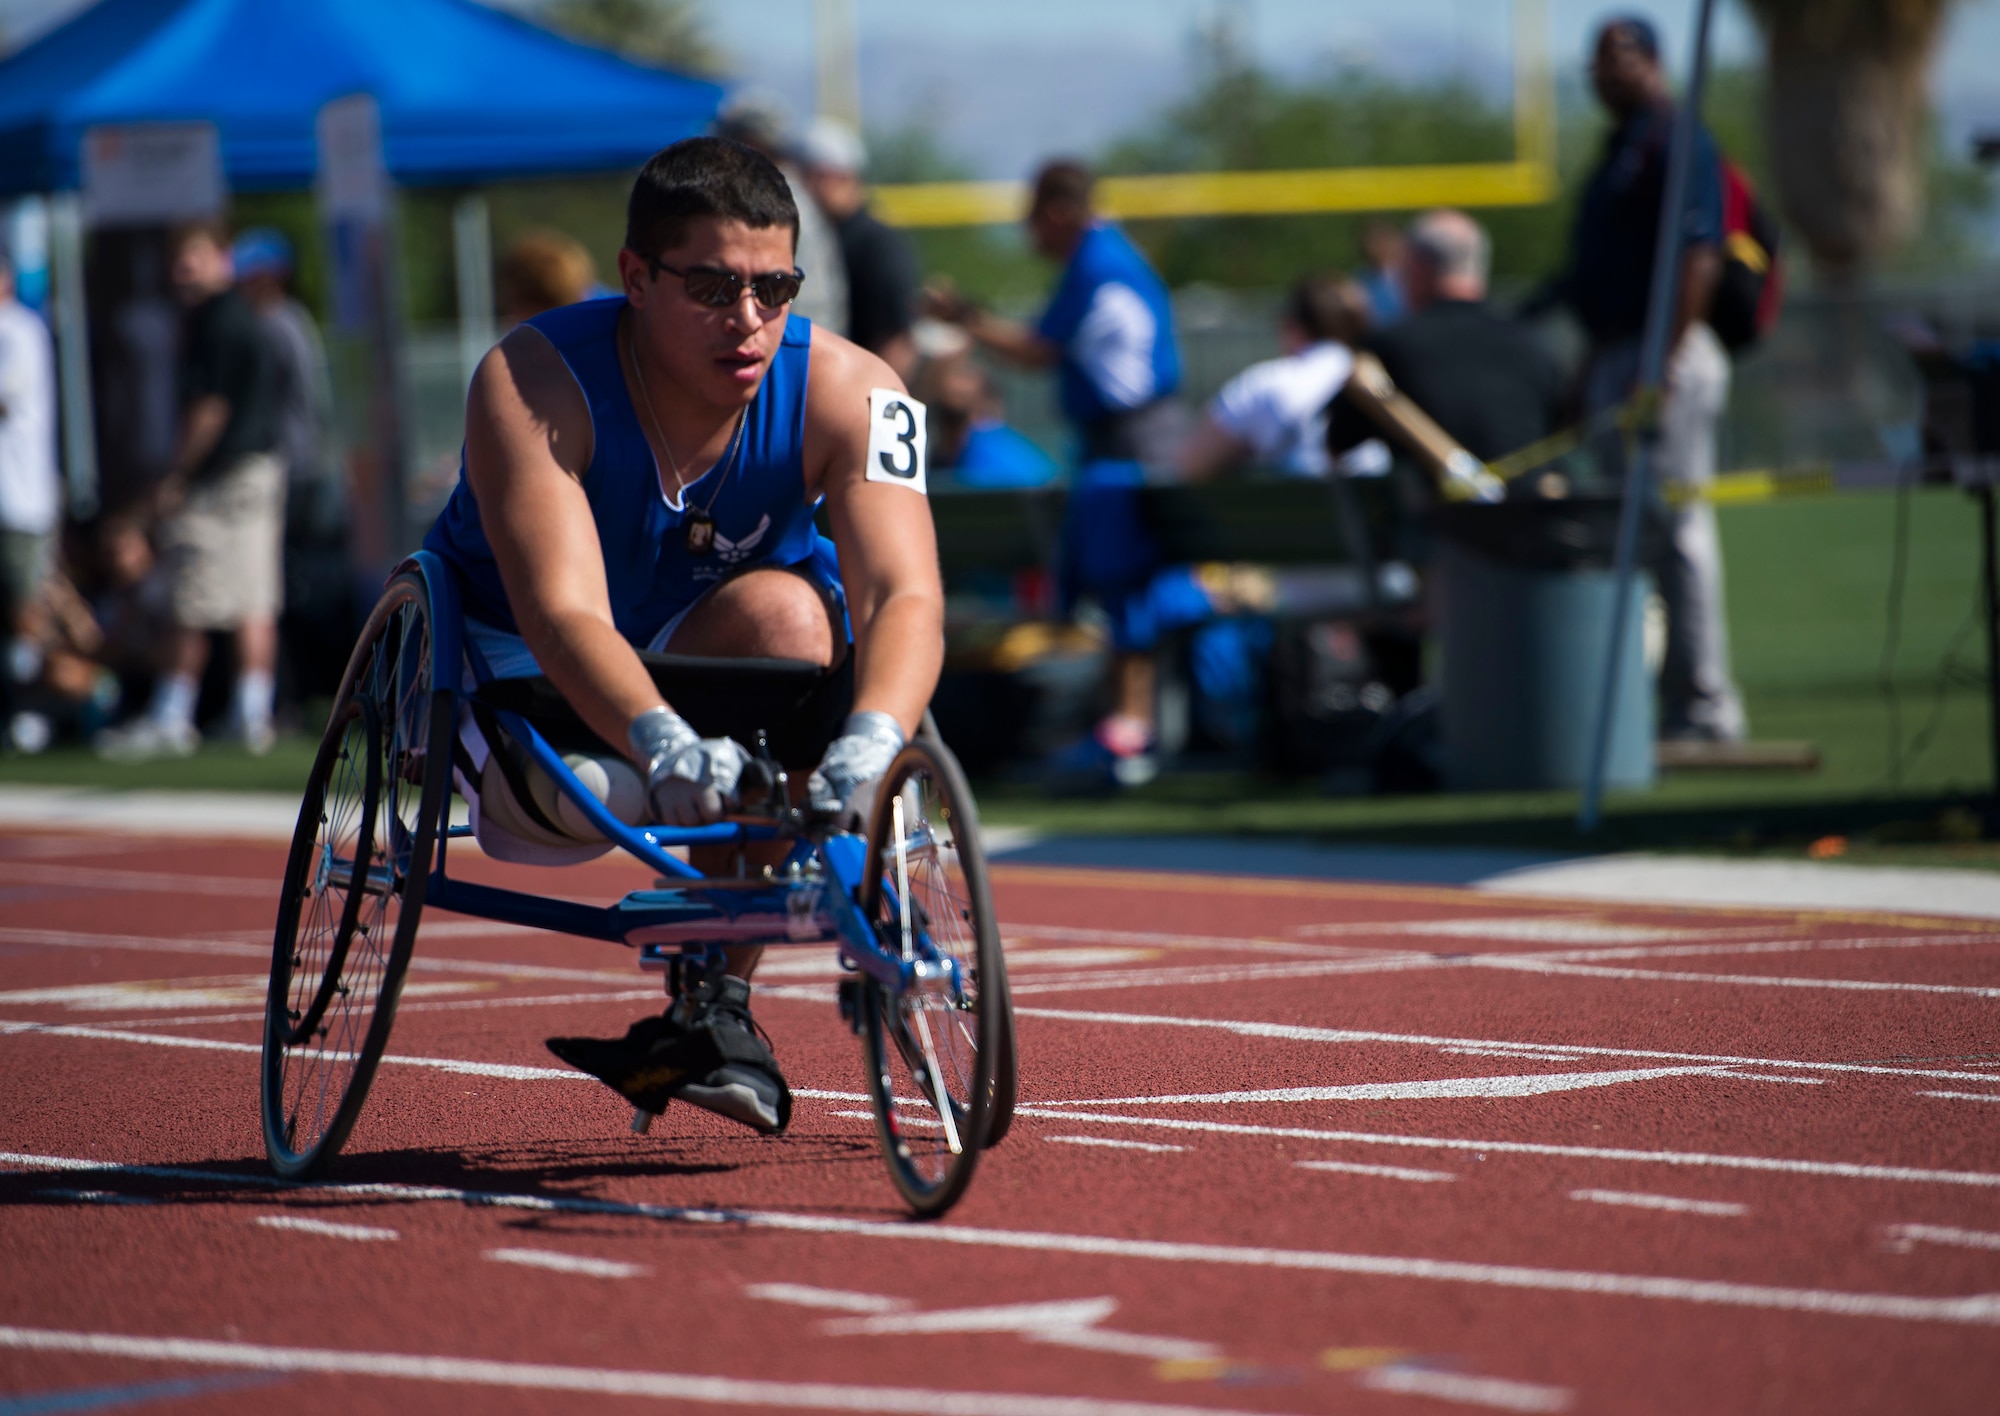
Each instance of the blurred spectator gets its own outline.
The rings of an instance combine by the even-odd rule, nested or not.
[[[33,633],[32,616],[51,568],[55,531],[60,517],[61,489],[56,450],[57,420],[52,340],[44,322],[17,299],[12,259],[0,249],[0,627],[7,640],[6,662],[0,670],[0,720],[7,724],[10,738],[32,747],[36,729],[30,721],[17,722],[17,688],[32,682],[41,674],[41,656]]]
[[[1497,315],[1486,302],[1491,243],[1483,227],[1461,212],[1440,209],[1421,216],[1413,227],[1405,256],[1405,289],[1411,314],[1403,323],[1375,337],[1370,346],[1398,388],[1476,458],[1489,462],[1550,434],[1557,423],[1563,400],[1562,377],[1553,359],[1528,328]],[[1342,399],[1330,413],[1329,444],[1338,451],[1377,435],[1380,429]]]
[[[321,449],[331,404],[327,362],[319,330],[310,312],[288,290],[294,266],[291,245],[281,233],[268,227],[242,232],[231,249],[237,284],[259,318],[272,344],[279,375],[278,453],[285,462],[288,478],[294,484],[315,478],[321,467]]]
[[[518,237],[505,251],[496,270],[497,311],[503,323],[510,327],[541,313],[591,298],[597,284],[594,265],[585,247],[573,238],[554,230],[534,229]]]
[[[1211,402],[1203,422],[1180,448],[1179,463],[1182,474],[1199,480],[1248,462],[1296,476],[1324,477],[1333,469],[1326,441],[1328,406],[1350,377],[1354,352],[1367,332],[1370,315],[1368,295],[1356,280],[1317,272],[1297,280],[1287,297],[1279,321],[1279,341],[1285,357],[1254,364],[1226,383]]]
[[[856,344],[881,356],[907,382],[914,370],[918,354],[912,332],[917,281],[915,253],[906,236],[881,221],[870,211],[862,175],[867,155],[860,136],[839,120],[820,118],[809,126],[798,148],[805,184],[814,202],[833,223],[843,258],[848,301],[845,334]]]
[[[740,92],[722,107],[716,126],[716,134],[756,149],[775,162],[792,188],[799,213],[795,260],[807,279],[790,310],[815,324],[847,336],[848,297],[844,257],[834,228],[807,194],[810,189],[792,155],[788,138],[789,117],[782,103],[771,95],[753,91]]]
[[[1182,428],[1172,396],[1181,380],[1168,288],[1124,233],[1098,216],[1092,205],[1094,178],[1081,163],[1061,159],[1044,166],[1037,177],[1027,223],[1036,252],[1065,268],[1041,320],[1032,327],[983,311],[945,285],[927,290],[927,305],[934,316],[960,324],[980,345],[1025,368],[1057,368],[1061,409],[1079,432],[1080,458],[1063,525],[1060,593],[1066,608],[1085,595],[1098,601],[1110,619],[1114,657],[1112,708],[1073,765],[1129,786],[1155,775],[1155,648],[1161,629],[1150,590],[1159,562],[1158,550],[1138,511],[1146,467],[1170,468]]]
[[[1372,328],[1386,329],[1400,321],[1408,311],[1402,280],[1405,239],[1403,232],[1395,223],[1383,218],[1372,218],[1363,226],[1360,242],[1364,263],[1357,276],[1369,297]]]
[[[967,352],[959,351],[925,362],[912,388],[927,406],[927,452],[932,471],[947,474],[954,485],[982,490],[1042,486],[1054,481],[1059,471],[1054,461],[1023,434],[1005,423],[1003,401],[982,368]]]
[[[1664,395],[1652,467],[1670,501],[1671,543],[1654,570],[1669,622],[1660,682],[1662,736],[1730,741],[1742,739],[1748,725],[1730,672],[1720,549],[1713,510],[1699,495],[1716,475],[1716,427],[1726,404],[1731,373],[1728,355],[1705,320],[1721,270],[1723,187],[1718,149],[1706,129],[1697,123],[1678,242],[1679,292],[1668,337]],[[1601,158],[1588,180],[1576,218],[1568,264],[1555,289],[1582,321],[1592,343],[1584,381],[1585,414],[1599,414],[1628,400],[1636,388],[1676,111],[1661,60],[1657,31],[1644,18],[1626,17],[1608,21],[1597,34],[1590,74],[1598,99],[1614,122]],[[1597,442],[1601,462],[1615,477],[1623,474],[1625,441],[1614,429]]]
[[[355,627],[355,582],[351,568],[349,499],[343,468],[330,445],[333,400],[322,338],[310,312],[289,292],[294,266],[290,244],[276,230],[256,229],[240,235],[233,250],[238,285],[260,317],[279,369],[279,430],[277,451],[286,468],[282,612],[279,625],[281,694],[296,700],[335,693]],[[589,258],[576,243],[555,236],[558,256],[590,275]]]
[[[171,279],[189,314],[182,361],[182,417],[174,465],[156,492],[160,544],[167,564],[175,629],[171,662],[141,719],[100,736],[100,751],[123,760],[191,755],[201,741],[194,719],[210,631],[234,631],[238,674],[230,724],[253,754],[271,747],[277,616],[280,601],[285,469],[278,455],[280,380],[276,361],[255,312],[235,287],[230,245],[218,223],[197,223],[177,230],[170,241]]]

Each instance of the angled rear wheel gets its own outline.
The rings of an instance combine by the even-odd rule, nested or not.
[[[267,1001],[261,1088],[263,1124],[268,1156],[279,1175],[309,1175],[338,1153],[358,1115],[386,1043],[414,944],[438,826],[449,792],[450,696],[436,691],[430,601],[421,575],[395,576],[361,632],[309,779],[282,886]]]

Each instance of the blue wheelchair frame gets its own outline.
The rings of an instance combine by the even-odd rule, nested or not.
[[[663,965],[675,955],[710,959],[723,948],[740,945],[807,945],[837,943],[842,966],[862,973],[894,997],[925,987],[962,1002],[964,983],[956,960],[939,952],[920,922],[891,950],[859,907],[869,848],[866,841],[785,807],[786,819],[743,818],[701,827],[630,826],[616,818],[580,780],[532,723],[517,713],[494,709],[494,718],[576,809],[610,842],[661,876],[658,888],[633,891],[611,906],[586,905],[452,878],[446,874],[448,841],[472,836],[471,827],[451,826],[446,809],[424,893],[424,906],[506,923],[638,946],[642,965]],[[482,654],[465,636],[457,577],[441,557],[420,550],[403,568],[421,574],[430,600],[433,687],[442,695],[431,711],[445,711],[454,727],[464,691],[462,665],[469,662],[478,686],[493,680]],[[740,845],[783,839],[793,842],[783,864],[746,880],[711,877],[669,853],[672,846]],[[897,918],[896,882],[884,872],[879,882],[886,904],[884,919]]]

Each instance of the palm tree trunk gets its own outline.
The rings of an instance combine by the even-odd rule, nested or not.
[[[1806,242],[1818,272],[1834,285],[1849,285],[1914,230],[1923,201],[1920,153],[1928,65],[1951,0],[1750,0],[1765,33],[1768,61],[1766,120],[1779,197],[1786,216]]]

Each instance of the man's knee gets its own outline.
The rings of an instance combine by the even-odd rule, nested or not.
[[[758,570],[731,579],[712,590],[677,629],[666,646],[668,652],[715,657],[765,657],[801,660],[828,666],[834,659],[834,634],[827,606],[818,588],[799,575],[779,570]]]

